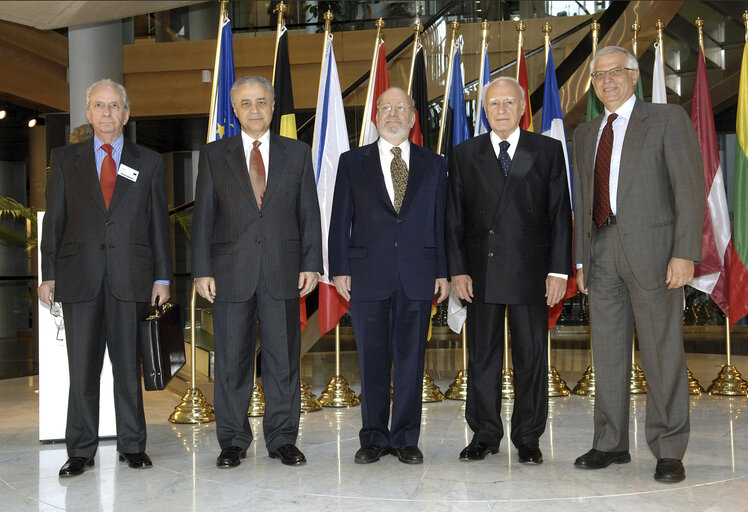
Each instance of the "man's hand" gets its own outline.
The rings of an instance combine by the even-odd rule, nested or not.
[[[345,300],[350,301],[351,280],[351,276],[344,275],[342,276],[336,276],[333,278],[333,282],[338,292]]]
[[[668,285],[668,289],[676,289],[688,284],[693,279],[694,273],[694,262],[690,260],[672,257],[667,268],[666,282]]]
[[[312,291],[313,291],[317,284],[319,279],[317,272],[300,272],[299,276],[298,287],[300,291],[300,297],[303,297],[307,295]]]
[[[450,286],[446,278],[437,278],[435,281],[434,295],[438,295],[437,299],[437,303],[444,301],[449,295],[450,291]]]
[[[566,280],[560,277],[548,275],[546,279],[546,290],[545,295],[549,308],[554,306],[563,299],[566,289]]]
[[[459,298],[468,302],[468,303],[472,303],[472,299],[474,296],[472,278],[466,274],[461,275],[456,275],[451,277],[451,286]]]
[[[48,281],[44,281],[39,285],[38,290],[38,296],[41,301],[51,307],[54,305],[55,280],[50,280]]]
[[[151,305],[156,306],[164,304],[168,300],[170,296],[170,290],[168,285],[160,283],[154,283],[152,290]]]
[[[588,294],[588,290],[584,285],[584,281],[583,268],[581,267],[576,269],[576,280],[578,288],[580,292],[586,295]]]
[[[202,297],[207,300],[213,304],[216,296],[216,286],[214,277],[199,277],[195,279],[195,285],[197,293]]]

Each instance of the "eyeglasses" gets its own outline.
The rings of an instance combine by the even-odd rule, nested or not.
[[[394,109],[399,115],[407,111],[412,109],[412,105],[407,105],[404,103],[400,103],[396,105],[386,104],[377,106],[378,110],[385,113],[390,113]]]
[[[596,81],[601,80],[607,75],[611,78],[616,78],[622,75],[626,71],[634,71],[634,68],[621,67],[617,67],[606,71],[597,71],[590,73],[591,78]]]

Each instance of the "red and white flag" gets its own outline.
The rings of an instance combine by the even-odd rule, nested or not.
[[[371,98],[370,102],[365,105],[364,117],[359,146],[367,145],[377,140],[379,136],[376,126],[376,103],[378,98],[384,91],[390,87],[390,80],[387,65],[384,41],[381,41],[377,47],[377,55],[373,60],[373,65],[370,73],[369,86],[371,93],[367,96]]]

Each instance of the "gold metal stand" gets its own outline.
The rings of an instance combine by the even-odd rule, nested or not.
[[[190,319],[191,351],[191,380],[190,387],[183,396],[180,403],[169,417],[169,421],[173,423],[193,424],[215,421],[215,413],[213,407],[208,401],[201,391],[196,386],[196,323],[195,319],[196,309],[196,288],[193,281],[191,296],[191,315]]]
[[[319,400],[323,407],[332,407],[337,408],[355,406],[360,404],[360,399],[355,392],[350,389],[349,385],[345,379],[340,373],[340,327],[338,322],[335,328],[335,376],[332,378],[327,387],[320,396]]]
[[[317,397],[313,393],[307,383],[303,379],[300,381],[301,401],[301,412],[312,412],[317,411],[322,409],[322,405]]]
[[[467,383],[468,379],[467,360],[467,340],[466,321],[462,327],[462,345],[463,365],[463,369],[460,370],[445,394],[445,398],[453,400],[466,400],[467,394]]]
[[[578,395],[590,396],[594,396],[595,392],[595,374],[594,367],[590,364],[571,392]]]
[[[422,386],[422,402],[427,403],[445,401],[445,396],[433,380],[425,368],[424,371]]]
[[[707,390],[708,393],[714,395],[737,396],[744,396],[748,395],[748,383],[742,378],[740,373],[737,369],[731,362],[731,348],[730,325],[729,314],[726,317],[726,354],[727,360],[725,365],[723,365],[719,373]]]
[[[508,319],[508,314],[509,308],[507,304],[505,308],[504,337],[504,352],[501,384],[502,384],[501,390],[503,399],[514,399],[514,372],[509,366],[509,345],[508,340],[509,336]]]
[[[688,368],[687,370],[689,385],[689,395],[700,395],[705,392],[704,388],[700,385],[699,381],[694,377],[691,371]]]
[[[548,373],[547,377],[548,381],[548,396],[550,397],[567,396],[571,394],[571,391],[566,383],[560,376],[555,368],[551,363],[551,331],[548,329],[547,336],[547,345]]]
[[[265,411],[265,401],[264,392],[261,385],[257,381],[256,373],[257,361],[256,352],[255,354],[255,359],[253,367],[253,389],[247,415],[250,417],[256,417],[263,416]]]
[[[647,382],[643,371],[640,366],[636,363],[635,352],[635,344],[636,336],[635,334],[632,343],[632,359],[631,357],[632,364],[630,380],[630,394],[643,394],[647,393]]]

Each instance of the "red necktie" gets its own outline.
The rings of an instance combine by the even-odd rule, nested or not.
[[[594,177],[594,189],[593,220],[599,228],[612,214],[610,202],[610,169],[614,136],[613,132],[612,123],[619,116],[613,112],[609,116],[598,144],[595,162]]]
[[[107,153],[102,163],[100,173],[100,184],[106,208],[108,211],[113,194],[117,176],[117,171],[115,162],[112,156],[113,147],[108,144],[104,144],[100,147]]]
[[[258,208],[261,208],[266,187],[265,180],[265,168],[261,154],[258,148],[261,143],[260,141],[254,141],[252,150],[250,151],[249,166],[249,174],[251,183],[255,196]]]

